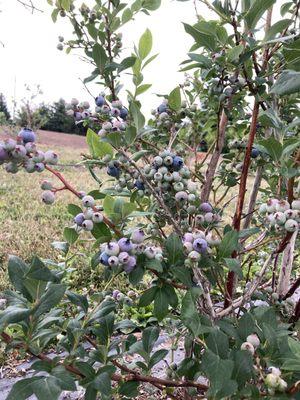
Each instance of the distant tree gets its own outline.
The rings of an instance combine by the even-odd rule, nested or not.
[[[0,113],[3,113],[4,117],[5,120],[8,121],[11,119],[10,113],[9,112],[7,106],[6,100],[3,94],[1,92],[0,95]]]

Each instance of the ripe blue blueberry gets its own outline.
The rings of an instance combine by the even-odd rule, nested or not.
[[[108,167],[107,172],[108,175],[116,178],[119,178],[120,174],[120,170],[116,167],[114,166],[112,167]]]
[[[100,256],[100,261],[103,265],[108,266],[109,266],[108,261],[110,257],[107,253],[103,252],[102,252]]]
[[[4,162],[4,161],[8,160],[9,157],[7,151],[3,148],[4,147],[0,145],[0,163]]]
[[[160,114],[167,111],[167,104],[165,103],[163,103],[159,106],[158,106],[157,110],[159,114]]]
[[[36,138],[36,136],[34,132],[30,129],[28,128],[24,128],[19,132],[18,137],[19,137],[23,140],[24,144],[31,142],[35,142]]]
[[[257,148],[252,148],[251,153],[251,158],[256,158],[258,157],[260,152],[259,151]]]
[[[194,243],[193,241],[193,246],[194,250],[200,252],[200,253],[204,253],[207,249],[208,245],[206,240],[201,238],[197,238],[199,239],[195,239]]]
[[[135,183],[135,187],[139,190],[144,190],[145,188],[144,183],[142,181],[138,180],[136,180]]]
[[[100,95],[95,98],[95,102],[98,107],[102,107],[103,106],[105,102],[105,98],[101,95]]]
[[[82,226],[82,222],[83,223],[85,219],[85,215],[82,213],[80,213],[76,215],[74,219],[74,221],[78,226]]]
[[[184,162],[182,158],[178,156],[175,156],[173,159],[173,165],[172,165],[174,170],[176,171],[180,170],[183,166]]]
[[[35,166],[35,170],[40,173],[44,171],[45,167],[44,163],[39,162],[41,163],[36,163]]]
[[[201,203],[200,206],[200,210],[205,213],[209,213],[212,212],[212,207],[209,203],[205,202],[203,203]]]
[[[120,116],[123,120],[127,120],[126,119],[128,115],[128,111],[124,106],[123,108],[121,108],[120,112]]]
[[[143,230],[141,229],[137,229],[132,232],[131,237],[132,242],[136,244],[139,244],[143,242],[145,238],[145,234]]]
[[[133,249],[133,245],[130,239],[126,238],[122,238],[118,241],[118,245],[119,247],[121,252],[129,252]]]

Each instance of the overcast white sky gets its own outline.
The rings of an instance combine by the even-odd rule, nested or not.
[[[25,94],[24,85],[40,84],[44,93],[39,101],[52,102],[62,97],[67,100],[76,97],[83,100],[91,100],[79,79],[89,75],[91,67],[81,61],[75,53],[68,55],[56,49],[58,35],[62,35],[66,38],[70,38],[70,25],[61,17],[55,25],[52,21],[50,15],[51,7],[47,5],[46,0],[35,0],[34,4],[46,11],[42,14],[36,13],[32,14],[21,6],[16,0],[0,0],[0,39],[5,47],[0,46],[1,73],[0,78],[0,92],[4,93],[11,108],[14,91],[14,83],[16,79],[16,98],[18,102]],[[127,24],[123,32],[124,44],[130,49],[147,27],[152,31],[154,39],[154,47],[153,51],[159,53],[159,57],[150,65],[145,73],[145,83],[153,83],[153,87],[141,99],[148,110],[154,107],[158,101],[153,93],[167,93],[175,87],[177,83],[182,81],[181,74],[177,73],[179,64],[183,60],[192,42],[189,36],[185,33],[181,22],[195,23],[195,13],[192,2],[183,2],[164,0],[160,9],[152,13],[150,17],[143,14],[138,15],[135,22]],[[89,87],[96,96],[99,86],[91,84]]]

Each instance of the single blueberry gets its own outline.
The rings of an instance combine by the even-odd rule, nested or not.
[[[127,120],[126,119],[128,115],[128,111],[124,106],[120,111],[120,116],[123,120]]]
[[[135,183],[135,187],[139,190],[144,190],[145,188],[144,183],[142,181],[138,180],[136,180]]]
[[[82,226],[82,222],[83,223],[85,219],[85,215],[82,213],[80,213],[76,215],[74,219],[74,221],[78,226]]]
[[[251,153],[251,158],[257,158],[259,155],[259,150],[256,148],[252,148]]]
[[[157,109],[158,113],[160,114],[167,111],[167,105],[164,103],[162,103]]]
[[[35,142],[36,138],[36,136],[34,132],[30,129],[28,128],[24,128],[19,132],[18,137],[20,137],[23,141],[24,143]]]
[[[104,97],[101,95],[100,95],[95,98],[95,102],[98,107],[102,107],[104,105],[105,101]]]
[[[120,174],[120,170],[116,167],[115,166],[113,167],[108,167],[107,172],[108,175],[116,178],[119,178]]]
[[[180,157],[179,156],[175,156],[173,159],[173,163],[172,165],[174,170],[177,171],[181,169],[183,167],[184,163],[183,159]]]
[[[109,265],[108,261],[110,257],[107,253],[103,252],[102,252],[100,256],[100,261],[103,265],[107,266]]]

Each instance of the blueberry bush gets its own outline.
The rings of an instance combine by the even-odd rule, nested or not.
[[[59,36],[58,50],[80,50],[92,66],[91,74],[84,82],[96,81],[103,88],[95,98],[95,108],[74,98],[67,106],[68,114],[87,129],[88,154],[83,155],[82,162],[95,180],[95,189],[87,194],[66,180],[59,170],[57,153],[38,150],[31,127],[24,127],[15,139],[5,140],[0,146],[0,160],[9,174],[24,168],[28,173],[52,172],[54,181],[42,181],[42,201],[47,205],[53,204],[60,191],[67,190],[74,194],[74,203],[68,205],[70,224],[64,229],[64,241],[53,244],[61,254],[60,261],[39,259],[36,255],[28,265],[15,255],[8,259],[8,272],[12,286],[6,293],[7,305],[0,315],[1,337],[9,348],[25,351],[37,358],[32,367],[36,374],[15,383],[7,400],[23,400],[34,394],[39,400],[59,398],[62,392],[83,388],[85,399],[141,399],[146,390],[151,399],[151,388],[159,393],[159,398],[178,399],[298,399],[300,386],[299,299],[299,247],[300,200],[299,168],[300,156],[298,93],[300,89],[299,54],[299,1],[283,2],[280,11],[282,18],[273,23],[271,14],[278,6],[275,0],[213,1],[186,1],[185,6],[207,7],[216,19],[206,20],[197,13],[195,25],[184,24],[185,31],[192,36],[194,43],[181,67],[185,79],[169,93],[161,95],[148,123],[142,112],[139,97],[152,86],[144,81],[144,70],[153,61],[151,32],[146,29],[129,56],[123,57],[122,28],[143,13],[150,15],[160,8],[160,0],[96,0],[92,9],[83,3],[78,8],[72,0],[47,0],[53,8],[52,19],[62,18],[74,28],[71,40]],[[76,241],[94,241],[91,269],[101,265],[102,277],[107,283],[103,292],[70,291],[69,286],[69,263],[76,254]],[[121,291],[114,286],[117,275],[124,275],[128,282],[128,291]],[[123,74],[131,74],[133,86],[122,91]],[[165,334],[170,339],[163,348],[158,348],[157,342]],[[53,358],[45,354],[51,349],[57,350]],[[183,348],[178,359],[174,360],[174,352]]]

